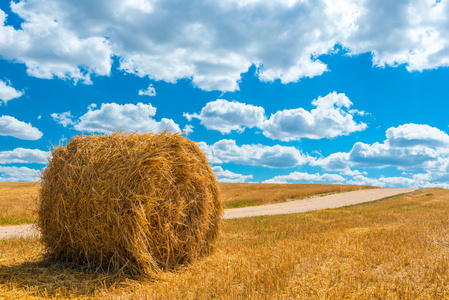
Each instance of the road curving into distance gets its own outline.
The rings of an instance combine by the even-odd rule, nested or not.
[[[299,213],[322,209],[336,208],[351,205],[373,201],[397,195],[415,191],[418,189],[408,188],[385,188],[381,189],[367,189],[333,194],[325,196],[318,196],[301,200],[298,200],[260,206],[247,207],[235,209],[229,209],[225,210],[224,217],[226,219],[250,217],[266,215],[273,215]]]
[[[319,196],[305,199],[273,204],[230,209],[225,209],[224,214],[224,219],[242,218],[266,215],[270,215],[289,214],[305,212],[322,209],[336,208],[351,205],[373,201],[414,191],[418,189],[410,188],[384,188],[382,189],[367,189],[340,193],[324,196]],[[18,226],[0,226],[0,240],[16,237],[31,237],[39,234],[34,225],[20,225]]]

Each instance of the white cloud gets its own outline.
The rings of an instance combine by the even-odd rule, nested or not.
[[[375,143],[371,145],[357,142],[353,147],[349,155],[349,159],[352,164],[361,167],[375,167],[380,168],[390,166],[394,166],[403,169],[411,169],[424,168],[429,161],[436,160],[439,156],[438,151],[432,148],[424,147],[393,147],[386,143],[385,144]]]
[[[0,81],[0,100],[4,102],[5,104],[10,100],[21,97],[23,94],[23,92],[19,91],[18,91],[11,86],[9,82],[5,82],[1,80]]]
[[[395,187],[399,188],[402,187],[415,187],[415,183],[413,179],[408,178],[404,177],[391,177],[369,178],[362,175],[358,175],[353,177],[353,179],[347,181],[347,184],[366,185],[381,187],[386,188],[386,187],[390,188]]]
[[[414,146],[435,147],[449,147],[449,135],[442,131],[434,127],[427,125],[415,124],[409,123],[411,124],[406,124],[396,127],[392,127],[387,130],[386,133],[387,140],[389,145],[395,147],[410,147]]]
[[[414,179],[418,187],[424,188],[425,187],[435,187],[435,186],[444,188],[449,189],[449,169],[447,169],[442,172],[436,171],[427,171],[426,173],[416,174],[413,175],[413,179]]]
[[[29,140],[36,140],[40,139],[43,135],[43,133],[29,123],[26,123],[18,120],[13,117],[4,115],[0,117],[0,136],[12,136],[20,139]]]
[[[27,73],[31,76],[48,79],[55,77],[66,79],[72,79],[76,82],[80,80],[86,83],[91,83],[90,75],[94,73],[98,75],[109,75],[112,63],[111,57],[112,53],[108,40],[103,36],[92,32],[87,35],[77,32],[76,25],[69,29],[67,22],[70,15],[87,7],[81,5],[77,7],[71,7],[66,11],[67,6],[57,1],[32,1],[26,2],[22,1],[17,3],[11,1],[11,10],[25,20],[21,25],[21,29],[17,30],[10,26],[5,26],[6,14],[0,10],[0,54],[3,58],[23,63],[27,66]],[[83,23],[95,24],[95,19],[85,19]]]
[[[36,149],[26,149],[20,147],[10,151],[0,151],[0,164],[21,163],[31,163],[44,164],[48,163],[47,158],[50,154],[50,152]]]
[[[409,0],[405,1],[386,1],[382,3],[370,1],[365,1],[359,9],[360,15],[356,24],[357,30],[347,38],[344,44],[354,54],[369,52],[373,53],[373,63],[380,67],[406,64],[408,71],[419,71],[436,68],[442,66],[449,66],[449,4],[445,1],[420,0],[416,1]]]
[[[182,78],[191,79],[194,84],[204,90],[234,91],[240,89],[238,85],[242,73],[247,72],[251,65],[255,65],[260,79],[266,81],[279,80],[284,83],[295,82],[305,77],[319,76],[329,68],[317,58],[321,55],[333,52],[337,43],[351,54],[373,53],[373,64],[381,67],[405,64],[410,71],[436,68],[440,66],[449,66],[449,4],[444,1],[421,0],[385,1],[326,0],[310,1],[277,0],[267,1],[197,1],[99,0],[94,2],[63,0],[29,0],[11,3],[12,10],[24,20],[19,30],[4,25],[6,14],[0,10],[0,55],[5,58],[26,64],[29,74],[42,78],[58,77],[83,81],[89,83],[91,74],[109,75],[112,63],[111,56],[119,58],[121,71],[173,83]]]
[[[142,76],[173,82],[181,78],[191,78],[196,85],[207,90],[217,89],[228,91],[237,90],[240,74],[248,70],[251,63],[259,66],[259,77],[263,80],[279,79],[285,83],[322,74],[327,68],[325,64],[316,59],[319,54],[329,53],[335,44],[340,43],[353,53],[372,52],[377,66],[407,64],[410,71],[448,65],[447,20],[448,5],[444,2],[418,1],[389,4],[349,1],[315,1],[311,4],[303,1],[269,1],[251,1],[247,3],[227,1],[209,2],[199,1],[179,2],[175,5],[169,1],[156,2],[143,0],[113,1],[98,1],[93,5],[80,5],[67,0],[31,0],[11,5],[13,10],[26,20],[20,31],[8,26],[2,26],[2,56],[27,63],[30,74],[43,77],[56,76],[87,80],[91,72],[102,75],[108,74],[111,66],[111,54],[121,58],[121,69]],[[6,17],[2,11],[1,21]],[[96,59],[89,59],[87,54]]]
[[[353,103],[342,93],[333,92],[323,97],[319,97],[311,103],[317,107],[309,112],[302,108],[279,111],[274,114],[264,123],[262,127],[264,135],[272,139],[278,139],[284,141],[298,140],[302,138],[317,139],[326,138],[330,138],[342,135],[347,135],[353,132],[364,130],[367,126],[365,123],[356,123],[353,118],[354,110],[351,114],[348,110]]]
[[[74,124],[73,120],[73,116],[72,116],[70,111],[69,111],[58,114],[59,113],[52,113],[51,116],[56,122],[66,127],[69,125],[73,125]]]
[[[301,78],[308,77],[313,77],[321,75],[327,70],[327,65],[318,60],[313,60],[308,57],[304,56],[291,66],[287,67],[274,68],[270,68],[265,70],[263,67],[259,67],[258,71],[258,75],[261,81],[273,81],[279,78],[283,84],[297,81]]]
[[[345,181],[345,178],[337,174],[331,174],[327,173],[321,174],[318,173],[312,174],[301,172],[294,172],[287,175],[282,175],[276,176],[268,180],[266,180],[262,183],[315,183],[319,182],[334,183],[341,183]]]
[[[263,122],[266,118],[264,109],[262,107],[250,105],[234,101],[231,102],[223,99],[219,99],[208,103],[204,106],[199,114],[192,114],[184,113],[183,115],[190,121],[194,118],[199,119],[201,124],[205,126],[208,129],[220,131],[222,134],[229,133],[233,130],[240,132],[243,132],[246,127],[251,128],[261,126]]]
[[[138,95],[155,96],[156,96],[156,91],[152,84],[150,84],[146,90],[139,90]]]
[[[214,156],[211,149],[209,148],[211,147],[204,142],[199,142],[198,145],[202,151],[203,151],[207,158],[209,163],[212,164],[221,164],[224,162]]]
[[[354,177],[352,176],[363,175],[367,175],[367,172],[361,172],[357,170],[352,170],[348,167],[339,173],[342,175],[346,176],[350,176]]]
[[[347,181],[347,184],[367,185],[376,186],[384,188],[421,188],[438,187],[449,188],[449,184],[447,182],[440,182],[440,183],[432,181],[432,177],[427,174],[414,174],[411,178],[405,177],[388,177],[370,178],[362,175],[358,175]]]
[[[308,157],[303,155],[297,148],[277,145],[273,146],[268,146],[256,144],[237,146],[235,140],[221,140],[211,145],[208,145],[203,142],[198,144],[205,152],[208,157],[210,163],[216,164],[232,162],[237,164],[261,166],[273,168],[289,168],[304,164],[308,161]]]
[[[228,170],[224,170],[221,166],[213,166],[212,169],[218,178],[219,182],[245,182],[245,180],[253,178],[253,176],[251,175],[244,175],[232,172]]]
[[[182,131],[184,133],[187,135],[188,135],[194,131],[194,129],[193,131],[194,126],[187,124]]]
[[[343,171],[347,169],[350,165],[349,162],[349,153],[339,152],[335,153],[333,153],[326,157],[322,158],[320,158],[310,161],[310,165],[315,166],[319,166],[324,169],[330,171]]]
[[[424,169],[443,170],[449,163],[449,136],[444,132],[434,127],[428,125],[410,124],[403,125],[389,128],[386,132],[387,139],[382,143],[376,142],[370,145],[360,142],[355,143],[350,152],[346,153],[342,152],[334,153],[324,158],[319,158],[311,161],[310,164],[314,166],[319,166],[326,170],[333,171],[343,171],[348,168],[353,167],[378,168],[391,167],[396,167],[402,170],[409,170]]]
[[[323,174],[318,173],[312,174],[300,172],[294,172],[287,175],[280,175],[264,181],[264,183],[330,183],[354,185],[367,185],[388,188],[421,188],[436,187],[449,188],[449,173],[433,173],[431,172],[414,174],[410,177],[402,176],[385,177],[383,176],[376,178],[372,177],[368,177],[358,171],[352,171],[343,175],[325,173]]]
[[[9,167],[1,166],[0,164],[0,181],[3,182],[35,182],[39,180],[40,172],[40,170],[32,169],[25,167]]]
[[[233,131],[242,132],[247,128],[251,128],[256,127],[262,129],[264,135],[270,138],[285,141],[298,140],[302,138],[318,139],[325,138],[330,138],[342,135],[347,135],[353,132],[364,130],[367,126],[365,123],[358,123],[352,118],[356,114],[363,115],[364,111],[350,110],[352,103],[343,93],[332,92],[325,96],[312,101],[312,104],[317,107],[309,112],[302,108],[279,111],[274,114],[267,120],[264,108],[234,101],[229,101],[221,99],[207,103],[202,109],[199,114],[195,113],[194,114],[184,113],[183,115],[190,121],[194,118],[199,119],[201,124],[211,130],[216,130],[224,134]]]
[[[181,132],[180,128],[173,120],[164,118],[158,121],[152,118],[156,113],[156,108],[149,104],[137,103],[139,104],[126,104],[122,105],[114,103],[103,103],[99,109],[96,109],[97,106],[93,104],[88,107],[88,111],[77,120],[73,121],[70,111],[59,114],[52,114],[52,117],[59,123],[65,126],[72,125],[75,130],[85,132],[101,132],[108,133],[121,130],[147,132],[145,131],[161,132],[165,130],[172,132]]]

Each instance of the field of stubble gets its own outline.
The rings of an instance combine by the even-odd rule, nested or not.
[[[57,298],[148,299],[409,299],[449,299],[449,191],[442,189],[424,189],[413,193],[373,202],[336,209],[330,209],[298,214],[224,220],[222,233],[215,252],[193,264],[181,267],[154,280],[131,279],[119,274],[87,274],[76,266],[52,263],[42,260],[42,246],[37,238],[0,240],[0,298],[9,299]]]

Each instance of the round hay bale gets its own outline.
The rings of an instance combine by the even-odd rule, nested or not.
[[[109,135],[78,136],[71,139],[65,147],[56,147],[49,160],[49,164],[42,174],[37,226],[41,233],[46,252],[50,259],[73,262],[87,267],[91,270],[114,271],[124,271],[129,274],[153,276],[161,270],[173,269],[177,265],[190,262],[210,252],[219,233],[219,226],[223,211],[218,184],[203,152],[195,143],[179,135],[165,132],[160,134],[115,132]]]

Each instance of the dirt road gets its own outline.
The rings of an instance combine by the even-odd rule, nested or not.
[[[226,209],[224,213],[224,219],[240,218],[267,215],[287,214],[304,212],[321,209],[334,208],[378,200],[384,198],[414,191],[417,189],[408,188],[390,189],[368,189],[341,193],[325,196],[293,201],[282,203],[232,209]],[[31,225],[22,225],[18,226],[0,226],[0,240],[18,236],[26,237],[38,234],[37,230]]]
[[[410,188],[385,188],[383,189],[368,189],[334,194],[326,196],[309,198],[309,199],[298,200],[282,203],[259,206],[247,207],[235,209],[229,209],[225,210],[224,219],[251,217],[265,215],[272,215],[298,213],[321,209],[334,208],[378,200],[384,198],[400,194],[411,192],[417,190]]]
[[[13,237],[28,237],[39,234],[37,230],[35,229],[34,229],[33,225],[19,225],[17,226],[0,226],[0,240],[1,240]]]

